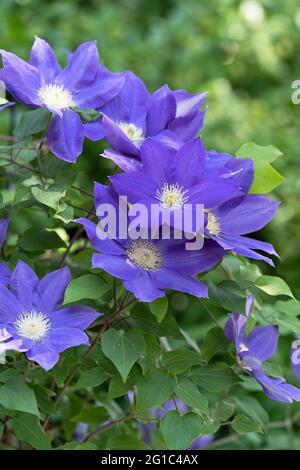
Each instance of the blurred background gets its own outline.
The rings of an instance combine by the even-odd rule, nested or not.
[[[253,141],[261,145],[274,144],[284,153],[274,165],[287,179],[272,195],[282,202],[276,219],[260,234],[261,238],[273,243],[281,257],[276,269],[277,274],[288,282],[296,296],[300,297],[300,106],[292,103],[292,83],[300,78],[300,4],[298,0],[85,0],[1,0],[0,4],[0,47],[15,53],[27,60],[35,34],[50,42],[62,63],[65,63],[65,49],[74,49],[83,41],[97,39],[102,62],[113,71],[132,70],[142,78],[151,92],[166,83],[172,88],[184,88],[193,93],[208,90],[208,110],[202,136],[207,148],[234,154],[244,142]],[[86,141],[85,151],[76,164],[76,170],[82,170],[82,184],[92,191],[92,180],[105,181],[110,171],[109,162],[97,157],[102,149],[99,144]],[[199,304],[182,294],[173,294],[171,306],[183,323],[188,324],[195,338],[203,335],[204,316],[199,316]],[[274,448],[290,448],[289,436],[274,429],[268,445]],[[11,109],[0,114],[0,134],[9,133],[15,111]],[[275,414],[280,410],[285,414],[287,409],[267,400],[265,405]],[[286,365],[288,365],[291,336],[284,345]],[[258,263],[265,273],[276,274],[272,270]],[[18,218],[26,217],[25,212],[19,211]]]

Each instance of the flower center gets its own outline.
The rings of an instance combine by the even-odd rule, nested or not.
[[[38,313],[34,310],[28,313],[23,313],[20,315],[15,323],[15,325],[18,335],[22,338],[29,339],[37,342],[41,340],[49,331],[51,327],[51,323],[49,319],[41,312]]]
[[[207,229],[211,235],[217,236],[220,234],[221,230],[220,224],[218,219],[214,213],[209,210],[206,210],[208,216],[207,225]]]
[[[162,267],[163,261],[162,256],[157,247],[154,243],[146,240],[135,240],[132,244],[127,250],[127,254],[130,261],[137,266],[148,271],[158,271]]]
[[[165,183],[161,191],[157,190],[156,197],[160,202],[162,206],[167,209],[180,209],[188,200],[188,196],[184,196],[188,191],[179,186],[179,183],[169,185],[168,183]]]
[[[123,131],[132,142],[138,142],[144,140],[143,130],[132,123],[120,122],[118,122],[118,124],[119,128]]]
[[[53,84],[49,84],[42,87],[38,90],[38,96],[45,106],[50,109],[56,111],[61,111],[66,110],[75,106],[71,92],[63,87],[62,85]]]

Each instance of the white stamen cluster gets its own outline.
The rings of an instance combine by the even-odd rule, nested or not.
[[[22,313],[17,319],[15,323],[15,327],[19,336],[25,339],[29,339],[36,342],[40,341],[49,331],[51,327],[51,323],[49,319],[41,312],[37,312],[33,310],[30,312]]]
[[[66,110],[75,106],[71,92],[63,87],[62,85],[54,84],[49,84],[41,87],[38,91],[38,96],[44,105],[51,110],[59,112]]]
[[[139,142],[143,140],[144,140],[143,130],[132,123],[128,123],[120,121],[118,124],[119,127],[126,135],[132,142]]]
[[[165,183],[160,191],[157,189],[156,197],[160,202],[162,206],[167,209],[180,209],[188,200],[188,196],[184,196],[187,194],[188,190],[184,190],[182,186],[178,185],[180,183],[172,184]]]
[[[135,240],[132,244],[127,250],[127,254],[130,261],[137,266],[148,271],[152,272],[157,271],[161,268],[163,263],[163,259],[161,254],[159,250],[155,244],[146,240]]]

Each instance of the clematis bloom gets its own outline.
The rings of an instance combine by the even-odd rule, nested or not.
[[[253,296],[249,294],[246,304],[246,316],[240,315],[232,312],[225,326],[225,334],[226,338],[234,342],[240,366],[260,383],[266,395],[273,400],[288,403],[295,401],[300,401],[300,390],[294,386],[289,384],[282,378],[276,378],[268,376],[263,369],[263,363],[274,355],[277,349],[278,337],[278,328],[273,325],[255,327],[247,336],[245,331],[252,308],[254,300]]]
[[[184,143],[194,138],[202,127],[205,114],[201,109],[207,93],[191,94],[183,90],[172,91],[166,84],[151,95],[148,91],[142,80],[131,72],[125,72],[125,82],[120,92],[117,96],[98,109],[103,116],[98,122],[98,129],[108,141],[113,149],[123,155],[123,166],[130,162],[130,157],[133,157],[133,163],[139,161],[140,149],[143,142],[149,138],[159,141],[171,147],[178,148]],[[107,150],[103,155],[113,159],[114,153]]]
[[[99,64],[98,52],[95,41],[81,44],[73,54],[69,54],[67,65],[63,70],[58,62],[54,52],[48,43],[36,36],[31,52],[29,64],[14,54],[1,50],[2,59],[4,67],[0,70],[0,79],[4,82],[7,89],[16,100],[32,108],[44,108],[53,114],[47,137],[50,149],[57,157],[73,164],[81,153],[85,136],[85,127],[75,109],[85,109],[101,107],[107,101],[113,98],[121,88],[124,80],[123,74],[113,74]]]
[[[213,241],[207,240],[201,250],[185,250],[185,241],[180,240],[148,239],[132,239],[128,231],[126,239],[117,236],[104,239],[98,237],[96,224],[86,218],[80,218],[76,221],[83,225],[92,245],[99,253],[95,253],[92,258],[92,267],[102,269],[111,275],[122,280],[125,287],[134,294],[137,299],[144,302],[150,302],[165,295],[165,288],[192,294],[197,297],[208,297],[208,288],[202,283],[194,276],[208,270],[220,262],[224,255],[224,250]],[[118,196],[112,188],[95,183],[95,204],[96,208],[103,202],[113,205],[117,214],[119,209],[118,202]]]
[[[65,291],[71,279],[69,269],[65,268],[49,273],[40,281],[29,265],[19,260],[11,276],[10,289],[0,285],[0,326],[5,329],[13,340],[22,342],[22,349],[26,351],[27,358],[36,362],[45,370],[49,370],[58,362],[60,353],[71,347],[89,343],[89,339],[84,331],[100,314],[92,308],[80,305],[73,305],[69,307],[62,307]]]

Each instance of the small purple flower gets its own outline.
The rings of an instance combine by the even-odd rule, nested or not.
[[[119,94],[102,107],[98,109],[103,116],[98,122],[98,128],[109,142],[113,149],[124,155],[124,162],[126,166],[126,157],[131,156],[138,160],[140,146],[148,137],[162,142],[171,147],[177,148],[185,142],[194,138],[202,126],[205,112],[200,109],[204,102],[207,93],[190,94],[183,90],[173,91],[166,85],[150,95],[142,80],[131,72],[127,72],[124,85]],[[109,151],[105,156],[110,156]]]
[[[100,314],[92,308],[80,305],[74,305],[63,308],[64,293],[71,279],[68,267],[50,273],[40,280],[29,266],[20,260],[16,266],[11,276],[10,289],[0,285],[0,325],[7,330],[13,340],[22,340],[22,349],[26,351],[27,358],[36,362],[45,370],[49,370],[58,362],[60,353],[71,347],[89,343],[89,337],[83,332]]]
[[[134,294],[137,299],[144,302],[150,302],[165,295],[164,289],[171,289],[191,294],[197,297],[207,297],[208,289],[204,284],[196,279],[195,275],[208,270],[220,262],[224,255],[224,250],[213,241],[207,240],[201,250],[185,250],[185,241],[179,240],[149,239],[141,239],[133,240],[129,233],[122,239],[116,235],[114,239],[107,237],[104,241],[97,236],[97,226],[89,220],[84,218],[80,218],[76,220],[83,225],[93,247],[100,252],[93,255],[92,260],[93,267],[102,269],[111,275],[122,280],[125,287]],[[95,183],[95,205],[96,209],[103,202],[113,205],[118,215],[118,197],[113,188]]]
[[[73,109],[79,109],[98,108],[116,95],[122,86],[124,79],[123,74],[113,74],[99,64],[96,42],[88,42],[81,44],[73,54],[68,54],[68,64],[63,70],[58,62],[54,52],[46,41],[36,37],[31,53],[29,64],[13,54],[1,49],[2,58],[4,67],[0,71],[0,78],[5,84],[8,90],[17,100],[26,105],[34,108],[39,107],[47,109],[53,116],[48,132],[48,144],[53,153],[59,158],[68,162],[75,162],[82,150],[85,133],[85,128],[79,116]]]
[[[234,341],[240,366],[260,383],[266,395],[273,400],[288,403],[295,401],[300,401],[300,390],[292,385],[288,384],[283,378],[276,378],[267,376],[263,368],[263,363],[275,354],[277,348],[278,338],[278,328],[273,325],[255,327],[248,336],[245,332],[248,318],[250,316],[254,300],[252,294],[248,296],[246,304],[246,317],[232,312],[225,326],[225,335],[227,339]]]

